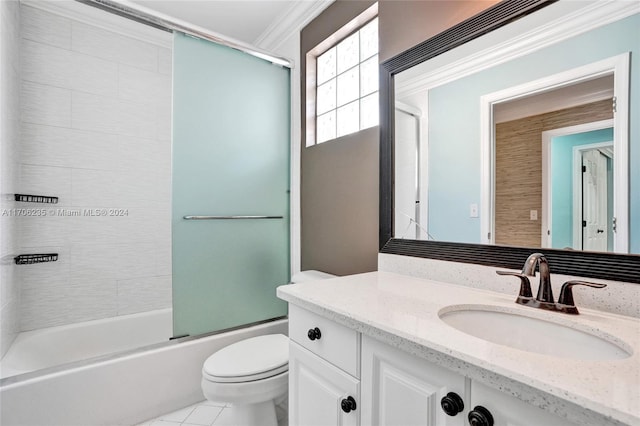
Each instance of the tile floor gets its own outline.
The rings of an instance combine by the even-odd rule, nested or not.
[[[154,419],[149,420],[136,426],[236,426],[242,426],[232,424],[224,412],[228,412],[224,404],[215,403],[206,400],[171,413],[165,414]],[[276,410],[278,421],[278,426],[288,426],[287,405],[286,400],[276,406]]]

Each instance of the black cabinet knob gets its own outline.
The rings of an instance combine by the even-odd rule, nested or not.
[[[469,412],[468,416],[469,424],[472,426],[494,426],[494,421],[493,417],[489,411],[484,407],[480,406],[476,406],[473,410]]]
[[[346,397],[348,398],[342,399],[341,404],[341,408],[343,412],[348,413],[354,410],[356,410],[356,402],[354,398],[351,396]]]
[[[464,410],[464,404],[462,398],[457,394],[453,392],[449,392],[448,394],[441,399],[441,406],[443,410],[447,415],[451,416],[455,416]]]
[[[317,327],[308,330],[308,338],[313,341],[321,338],[321,332],[319,328]]]

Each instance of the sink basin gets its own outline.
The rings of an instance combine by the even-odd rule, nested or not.
[[[447,324],[465,333],[493,343],[531,352],[565,358],[588,360],[608,360],[623,359],[629,357],[633,352],[630,346],[621,341],[614,336],[595,330],[582,330],[531,316],[524,315],[515,310],[509,311],[499,310],[489,306],[474,306],[458,306],[443,309],[439,314],[440,318]]]

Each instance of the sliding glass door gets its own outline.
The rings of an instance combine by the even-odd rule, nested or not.
[[[286,304],[275,297],[275,287],[289,282],[289,163],[290,141],[290,70],[233,49],[176,33],[174,45],[173,164],[173,191],[172,198],[174,335],[196,335],[286,315]]]

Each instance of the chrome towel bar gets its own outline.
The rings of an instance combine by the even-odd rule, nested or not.
[[[254,216],[249,215],[227,216],[206,216],[189,215],[182,217],[186,220],[219,220],[242,219],[283,219],[283,216]]]

